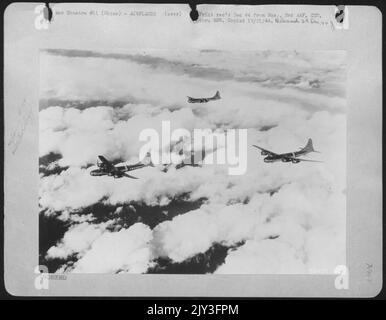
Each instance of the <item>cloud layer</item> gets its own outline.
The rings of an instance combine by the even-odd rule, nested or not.
[[[110,273],[123,272],[145,273],[160,256],[179,263],[207,250],[217,243],[231,247],[224,262],[215,272],[222,273],[331,273],[336,265],[345,263],[346,169],[346,121],[344,52],[245,52],[239,53],[219,52],[167,53],[163,52],[115,54],[57,50],[42,52],[42,73],[41,98],[58,102],[40,111],[40,157],[58,153],[59,159],[49,164],[50,168],[63,168],[51,175],[40,174],[39,204],[44,214],[56,216],[72,224],[64,236],[45,253],[45,258],[63,260],[63,267],[57,271]],[[98,155],[103,154],[112,161],[132,163],[138,161],[138,153],[143,143],[138,138],[140,131],[146,128],[153,128],[160,132],[162,120],[170,120],[172,128],[184,128],[191,131],[195,128],[217,129],[248,128],[248,169],[244,176],[229,176],[225,165],[186,166],[178,170],[172,167],[165,173],[160,166],[134,171],[139,180],[89,176]],[[82,210],[97,203],[103,203],[113,208],[106,216],[137,202],[149,207],[164,206],[179,198],[192,203],[200,199],[206,199],[201,207],[161,222],[152,229],[140,222],[122,228],[114,219],[104,223],[82,218]],[[264,163],[258,150],[250,145],[256,144],[278,153],[292,151],[304,145],[308,138],[313,138],[315,148],[323,153],[309,156],[324,163]],[[217,90],[221,91],[222,100],[200,105],[187,104],[185,96],[211,96]],[[120,108],[108,103],[83,109],[75,106],[82,101],[118,101],[127,101]],[[70,264],[64,263],[69,257],[76,260]]]

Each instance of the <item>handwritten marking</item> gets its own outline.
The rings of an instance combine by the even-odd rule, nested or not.
[[[18,112],[18,116],[17,116],[19,120],[17,127],[15,129],[11,134],[11,136],[7,144],[11,149],[13,156],[16,152],[21,142],[28,124],[32,119],[32,111],[31,107],[28,108],[26,113],[25,114],[26,100],[25,98],[20,106],[19,105]]]
[[[373,264],[366,263],[366,280],[369,282],[373,281],[372,280],[373,268]]]

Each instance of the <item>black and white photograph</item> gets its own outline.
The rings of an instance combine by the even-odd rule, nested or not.
[[[136,307],[148,318],[164,315],[179,317],[193,310],[177,305],[175,299],[239,299],[240,304],[210,303],[217,315],[244,313],[241,300],[265,298],[374,298],[382,291],[383,260],[382,179],[382,14],[376,7],[343,5],[257,5],[101,3],[13,3],[4,11],[4,220],[4,279],[7,297],[35,297],[50,298],[85,297],[168,300]],[[210,312],[206,304],[195,310],[205,317]]]
[[[204,50],[193,52],[158,51],[129,53],[47,49],[40,51],[39,149],[39,263],[55,273],[111,273],[332,274],[337,266],[345,264],[346,172],[346,54],[342,51],[230,51]],[[151,129],[158,135],[155,144],[141,160],[138,153],[150,143],[140,139],[143,131]],[[197,135],[198,130],[205,130],[204,135]]]

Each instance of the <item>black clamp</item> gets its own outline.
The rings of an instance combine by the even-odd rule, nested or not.
[[[196,21],[198,19],[199,15],[198,11],[197,10],[197,5],[194,3],[195,4],[189,3],[190,9],[191,7],[190,18],[193,20],[191,21]]]

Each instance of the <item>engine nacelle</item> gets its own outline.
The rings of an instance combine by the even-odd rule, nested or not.
[[[97,167],[101,169],[102,170],[106,170],[106,166],[103,162],[99,162],[99,160],[97,163]]]
[[[269,154],[265,151],[261,151],[261,155],[264,156]]]

